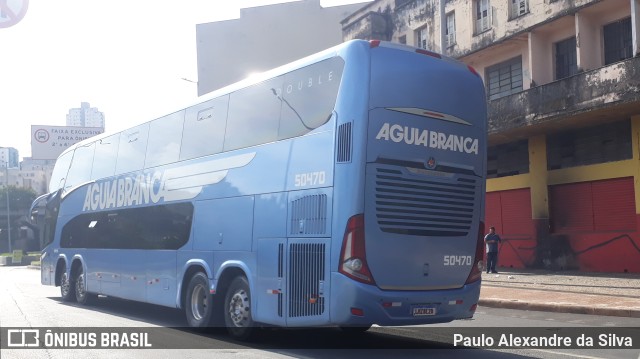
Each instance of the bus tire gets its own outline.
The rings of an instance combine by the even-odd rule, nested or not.
[[[61,297],[63,301],[68,302],[72,302],[76,300],[75,286],[75,282],[71,280],[69,275],[66,271],[60,274],[60,287]]]
[[[254,324],[251,313],[251,295],[247,279],[243,276],[237,276],[231,283],[226,293],[224,303],[224,314],[225,324],[230,335],[236,339],[243,340],[248,340],[254,330]]]
[[[197,272],[191,277],[187,288],[185,306],[185,313],[187,321],[190,327],[195,328],[207,328],[210,324],[213,312],[213,297],[210,292],[209,285],[209,281],[206,275],[202,272]]]
[[[87,288],[86,277],[82,268],[78,268],[75,280],[75,284],[74,288],[76,301],[82,305],[87,305],[92,303],[96,295],[87,292]]]

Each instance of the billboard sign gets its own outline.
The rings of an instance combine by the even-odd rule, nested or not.
[[[67,148],[76,143],[104,132],[104,128],[98,127],[84,127],[62,126],[49,126],[31,125],[31,150],[33,159],[55,159]]]

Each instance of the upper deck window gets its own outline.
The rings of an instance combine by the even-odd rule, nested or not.
[[[185,111],[180,111],[150,122],[149,137],[146,151],[145,168],[153,167],[175,162],[179,159],[181,140],[184,122],[184,115]]]
[[[140,170],[142,169],[144,164],[148,137],[149,129],[149,123],[146,123],[122,132],[120,138],[120,143],[118,153],[118,157],[116,165],[116,174],[120,174]]]
[[[335,105],[343,70],[344,62],[341,58],[336,57],[300,69],[286,74],[283,89],[283,93],[280,97],[282,102],[281,118],[278,133],[278,139],[284,139],[302,135],[326,123],[331,116]]]

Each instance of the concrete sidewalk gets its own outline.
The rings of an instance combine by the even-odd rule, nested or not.
[[[516,309],[613,316],[619,316],[640,318],[640,274],[632,274],[590,273],[566,271],[522,270],[509,269],[496,274],[488,274],[484,273],[479,306]]]

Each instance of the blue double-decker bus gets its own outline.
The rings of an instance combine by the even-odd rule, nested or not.
[[[33,202],[32,217],[42,240],[41,283],[60,287],[62,299],[83,304],[103,295],[183,309],[190,327],[226,326],[233,336],[244,338],[258,325],[294,326],[338,326],[352,330],[365,330],[372,325],[409,325],[444,322],[473,317],[480,293],[486,156],[486,101],[481,77],[469,66],[431,52],[394,43],[354,40],[217,91],[188,108],[114,134],[105,134],[80,142],[59,155],[47,194]]]

